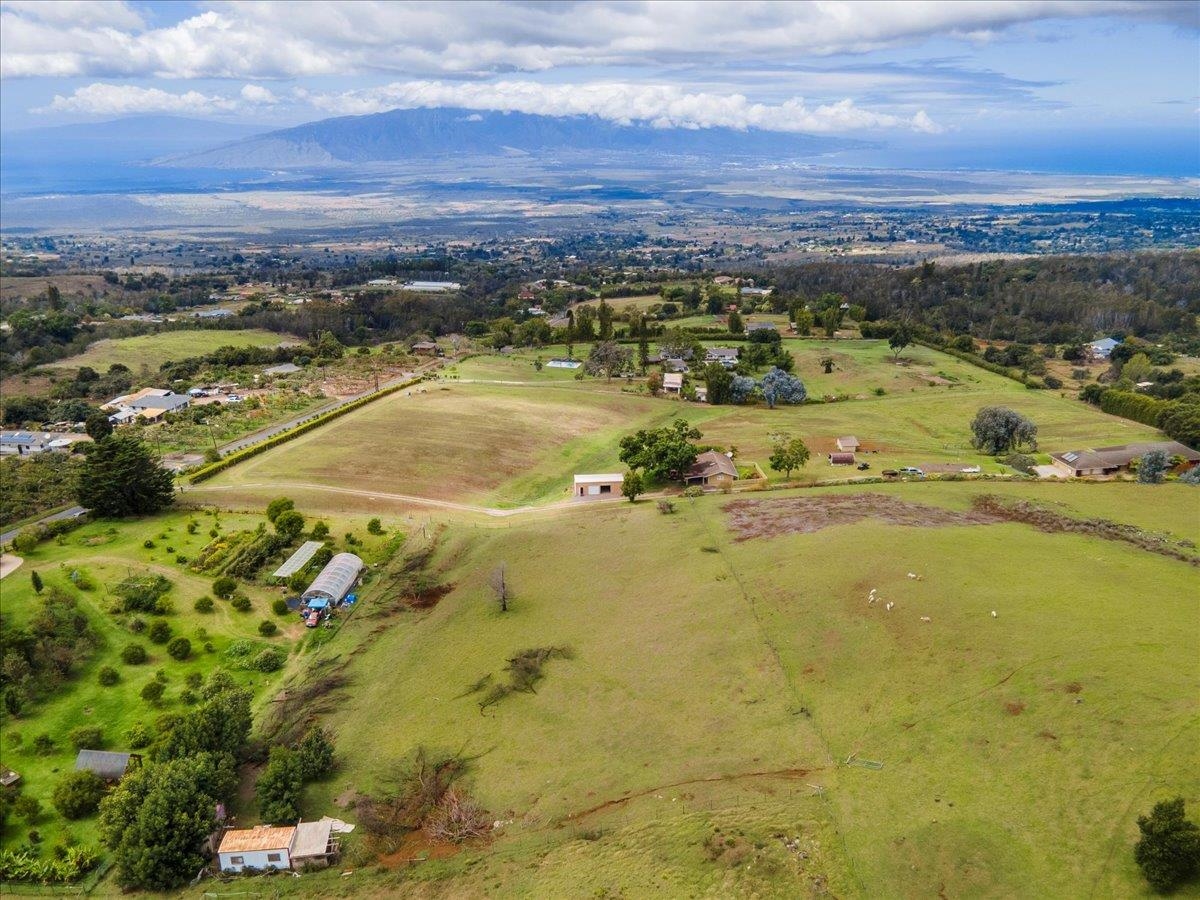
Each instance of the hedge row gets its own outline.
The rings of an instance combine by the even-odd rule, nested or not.
[[[426,376],[419,376],[410,380],[390,386],[346,404],[251,446],[230,454],[217,462],[204,466],[188,476],[189,483],[196,484],[208,479],[233,466],[323,425],[334,419],[347,414],[375,400],[412,386],[425,380]]]
[[[1167,402],[1147,395],[1114,389],[1108,389],[1101,394],[1100,407],[1104,412],[1148,425],[1158,427],[1162,413],[1169,407]]]

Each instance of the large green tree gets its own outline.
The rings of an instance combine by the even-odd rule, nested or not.
[[[629,369],[632,358],[631,350],[609,340],[599,342],[593,346],[584,366],[586,372],[594,376],[603,375],[609,379]]]
[[[620,460],[632,469],[641,469],[652,482],[681,477],[694,462],[697,455],[697,449],[692,441],[702,438],[701,432],[683,419],[677,419],[669,426],[657,429],[641,430],[620,440]]]
[[[296,752],[285,746],[276,746],[271,749],[268,764],[256,783],[256,796],[261,817],[266,822],[280,824],[293,822],[299,818],[299,804],[303,783],[303,778],[301,762]]]
[[[1004,407],[986,407],[979,410],[971,425],[973,436],[972,443],[980,452],[993,455],[1009,452],[1027,446],[1033,450],[1037,450],[1037,426],[1031,420],[1011,409]]]
[[[1200,827],[1186,818],[1184,800],[1180,797],[1173,800],[1158,802],[1148,816],[1140,816],[1137,823],[1142,836],[1135,847],[1135,859],[1146,879],[1155,890],[1164,893],[1169,892],[1200,873]]]
[[[810,452],[802,439],[785,433],[773,435],[773,450],[769,458],[769,464],[772,469],[784,473],[786,478],[790,478],[791,472],[795,469],[803,467],[810,458]]]
[[[162,467],[137,436],[115,434],[97,441],[87,457],[78,479],[76,495],[79,503],[99,516],[114,517],[152,514],[170,506],[174,499],[174,484],[172,474]]]
[[[126,775],[117,787],[101,804],[100,826],[102,839],[114,856],[118,882],[124,887],[165,892],[184,884],[205,865],[201,850],[204,840],[215,830],[217,802],[228,799],[236,785],[236,774],[231,757],[202,754],[144,766]]]

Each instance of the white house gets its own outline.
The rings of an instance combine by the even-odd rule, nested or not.
[[[1112,338],[1106,338],[1091,342],[1088,346],[1090,354],[1094,360],[1105,360],[1109,358],[1112,352],[1121,342]]]
[[[574,476],[573,496],[580,499],[594,499],[618,497],[623,495],[624,474],[620,473],[608,473],[606,474],[578,474]]]
[[[224,833],[217,852],[219,869],[224,872],[240,872],[246,869],[262,870],[271,869],[295,869],[305,866],[324,866],[338,852],[338,846],[332,835],[334,819],[324,818],[315,822],[300,822],[293,827],[262,826],[246,829],[232,829]]]
[[[218,851],[218,862],[222,872],[240,872],[247,868],[259,870],[291,868],[291,847],[296,831],[296,826],[277,827],[269,826],[246,829],[231,829],[223,835]]]
[[[843,436],[836,439],[837,450],[843,452],[856,453],[859,449],[860,443],[855,436]]]

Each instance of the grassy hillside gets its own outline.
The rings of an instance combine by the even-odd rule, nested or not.
[[[738,498],[706,497],[661,516],[651,503],[590,506],[485,527],[461,518],[443,534],[435,562],[451,591],[431,611],[396,612],[385,589],[370,588],[364,610],[312,664],[314,673],[349,657],[350,698],[327,719],[336,732],[341,768],[333,781],[309,790],[309,808],[327,811],[357,793],[385,792],[415,747],[469,757],[466,785],[502,825],[490,841],[459,851],[418,846],[410,855],[435,858],[396,875],[359,873],[352,887],[332,873],[285,886],[287,892],[373,891],[429,896],[683,896],[783,896],[827,892],[842,896],[1136,896],[1145,893],[1131,856],[1136,817],[1163,796],[1200,797],[1200,619],[1192,565],[1083,533],[1055,534],[980,519],[970,501],[978,493],[1033,499],[1078,517],[1108,516],[1169,531],[1173,540],[1195,537],[1194,494],[1184,487],[943,483],[824,489]],[[516,693],[481,711],[475,684],[503,678],[506,660],[526,648],[567,647],[570,658],[550,659],[535,693]],[[511,611],[501,614],[487,587],[489,572],[504,561],[514,593]]]
[[[258,329],[242,330],[199,330],[171,331],[118,339],[102,339],[89,346],[84,353],[55,362],[53,368],[74,368],[88,366],[100,372],[117,363],[124,364],[136,373],[144,366],[154,372],[165,362],[206,354],[224,346],[242,346],[273,347],[288,342],[285,336]]]
[[[711,406],[649,396],[643,380],[576,378],[571,370],[535,369],[535,360],[565,353],[560,346],[508,356],[474,356],[448,370],[446,383],[398,394],[368,406],[325,428],[235,468],[196,491],[230,502],[259,503],[281,484],[314,509],[377,511],[405,508],[405,495],[501,508],[567,499],[573,473],[619,471],[618,440],[623,434],[684,417],[702,429],[704,443],[737,448],[739,465],[757,465],[775,482],[783,477],[769,470],[770,434],[781,431],[804,437],[814,457],[797,478],[814,482],[859,474],[850,468],[829,466],[827,456],[839,435],[855,434],[870,451],[862,456],[875,474],[888,467],[934,463],[973,463],[992,473],[1005,470],[992,459],[978,455],[969,445],[969,422],[977,409],[990,405],[1011,406],[1037,422],[1043,451],[1153,439],[1155,429],[1101,413],[1095,408],[1048,391],[1035,391],[924,347],[907,351],[898,366],[883,342],[848,341],[826,342],[793,341],[798,374],[810,387],[810,396],[847,399],[770,410],[762,406]],[[835,372],[825,376],[821,361],[826,355],[835,358]]]

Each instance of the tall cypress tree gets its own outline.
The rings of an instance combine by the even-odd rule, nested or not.
[[[77,497],[80,504],[99,516],[120,517],[155,513],[169,506],[174,501],[174,483],[172,474],[164,469],[138,437],[114,434],[97,441],[87,457],[77,485]]]

